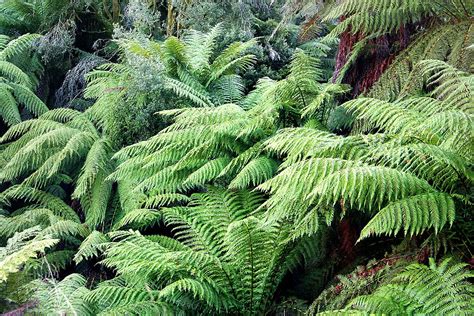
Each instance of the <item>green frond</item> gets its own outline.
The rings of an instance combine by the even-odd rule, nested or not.
[[[36,226],[44,227],[58,220],[58,217],[51,210],[43,208],[29,207],[24,208],[14,212],[9,216],[0,216],[0,224],[1,222],[0,235],[3,236],[10,237],[16,232],[22,231],[29,228]]]
[[[77,265],[82,261],[91,259],[91,258],[99,256],[100,252],[103,252],[105,245],[110,241],[107,236],[102,233],[98,231],[93,231],[86,237],[79,247],[78,251],[74,254],[74,261]]]
[[[474,95],[474,87],[472,84],[472,75],[459,70],[445,62],[437,60],[423,60],[418,65],[421,69],[421,73],[427,80],[427,84],[435,87],[431,94],[438,99],[442,100],[453,109],[461,110],[472,114],[474,109],[471,102]]]
[[[9,61],[13,58],[17,56],[21,55],[32,48],[33,42],[42,36],[38,34],[24,34],[8,42],[8,44],[1,50],[0,55],[0,60]]]
[[[7,281],[9,275],[20,270],[21,268],[29,259],[37,257],[38,253],[44,253],[45,249],[49,248],[57,244],[59,240],[50,238],[49,236],[39,237],[35,237],[40,230],[40,227],[33,227],[20,232],[15,233],[7,242],[6,246],[0,248],[0,282],[4,282]]]
[[[346,86],[339,84],[324,84],[321,89],[317,96],[303,109],[302,113],[302,117],[310,117],[317,113],[322,108],[329,103],[333,102],[334,98],[337,96],[348,92],[348,88]]]
[[[36,116],[39,116],[43,114],[48,111],[48,109],[41,99],[38,98],[33,92],[22,85],[13,83],[10,83],[10,85],[13,89],[13,93],[16,99],[20,104],[24,105],[26,109]]]
[[[374,135],[374,137],[369,137],[372,135],[362,136],[356,135],[347,137],[343,137],[313,128],[302,127],[290,128],[282,129],[264,143],[266,150],[281,156],[287,156],[286,160],[282,166],[286,166],[292,163],[303,160],[309,157],[338,157],[344,159],[356,159],[366,153],[369,144],[380,142],[384,135]]]
[[[166,88],[171,90],[177,95],[188,99],[192,101],[195,105],[203,107],[213,106],[213,104],[207,95],[203,95],[203,94],[182,82],[172,78],[167,78],[165,82]]]
[[[114,227],[115,229],[126,227],[124,226],[129,226],[134,228],[141,229],[148,227],[160,222],[162,218],[162,213],[155,210],[149,209],[134,209],[127,212]]]
[[[447,194],[443,193],[426,193],[412,196],[390,203],[379,211],[368,223],[361,232],[359,241],[372,235],[395,235],[403,229],[404,235],[418,235],[428,229],[433,228],[436,234],[447,224],[452,224],[455,216],[455,207],[453,199]]]
[[[173,302],[179,306],[179,303],[182,298],[183,294],[189,292],[189,296],[198,301],[204,301],[207,306],[219,312],[226,312],[234,306],[231,298],[227,297],[225,292],[223,293],[211,285],[204,282],[189,278],[183,278],[172,283],[163,288],[159,293],[159,298],[163,300]]]
[[[222,25],[218,24],[205,34],[194,30],[190,30],[184,35],[185,52],[187,60],[192,67],[199,72],[201,72],[210,66],[209,64],[211,56],[213,53],[216,43],[216,38],[221,34],[223,30]],[[201,76],[204,73],[200,73]]]
[[[8,85],[1,83],[0,86],[0,115],[7,125],[13,125],[17,124],[21,122],[21,117],[17,105],[17,103]]]
[[[238,102],[244,96],[245,88],[242,78],[238,75],[234,74],[231,74],[222,76],[213,82],[209,87],[213,92],[212,97],[214,103],[218,105],[229,103]]]
[[[223,75],[228,75],[240,71],[244,71],[249,69],[256,63],[256,59],[254,55],[249,54],[239,57],[232,60],[224,60],[228,57],[225,57],[219,60],[215,59],[218,64],[211,65],[211,67],[215,67],[212,71],[206,84],[206,86],[210,86],[214,82]],[[227,64],[219,64],[225,62],[223,61],[228,61]]]
[[[469,60],[472,59],[473,53],[465,48],[469,44],[464,42],[468,39],[472,37],[472,23],[467,19],[463,19],[456,23],[435,24],[431,27],[429,27],[418,35],[407,48],[397,55],[388,68],[380,77],[378,81],[372,86],[367,96],[393,101],[402,96],[406,95],[407,91],[415,91],[423,89],[423,75],[420,74],[416,65],[423,60],[431,59],[438,60],[448,60],[448,63],[463,70],[468,70],[470,66]],[[470,1],[462,1],[466,4]],[[448,7],[454,3],[448,4]]]
[[[230,161],[230,159],[226,157],[222,157],[212,160],[211,160],[189,175],[182,185],[189,186],[198,186],[203,185],[217,177],[227,165]]]
[[[442,147],[434,145],[422,143],[410,143],[402,145],[396,141],[395,142],[380,145],[371,149],[367,155],[367,161],[372,161],[382,165],[413,173],[419,177],[432,182],[435,187],[448,191],[453,190],[460,181],[471,181],[469,174],[469,166],[467,161],[454,152]]]
[[[234,175],[238,172],[242,170],[248,163],[254,159],[258,158],[263,151],[263,146],[261,142],[257,142],[257,143],[251,146],[243,152],[240,153],[237,157],[233,158],[221,172],[218,177],[222,177],[230,175]]]
[[[305,211],[310,205],[312,201],[308,198],[312,191],[322,182],[340,170],[351,170],[363,165],[360,162],[333,158],[311,158],[293,164],[282,170],[276,176],[260,185],[258,188],[271,194],[270,198],[264,204],[267,209],[270,216],[276,220],[286,217],[291,217],[295,215],[294,209]]]
[[[110,165],[111,155],[112,151],[110,143],[107,139],[100,139],[95,141],[90,148],[80,174],[76,183],[76,186],[72,196],[75,198],[80,198],[86,194],[91,188],[97,177],[102,173],[107,173],[110,168],[109,165]]]
[[[274,174],[278,168],[278,164],[273,159],[263,156],[251,160],[247,165],[245,165],[231,182],[229,185],[229,189],[242,189],[247,188],[252,186],[256,186],[271,178]]]
[[[473,286],[468,280],[473,278],[473,274],[465,269],[465,264],[453,263],[451,258],[447,258],[443,260],[437,265],[431,257],[428,266],[416,263],[409,265],[399,274],[394,277],[390,283],[380,286],[373,294],[357,297],[348,305],[353,309],[365,311],[369,313],[400,314],[408,313],[413,314],[467,315],[472,312],[473,301],[472,296]]]
[[[405,109],[392,103],[370,98],[357,98],[343,104],[344,108],[356,115],[358,119],[363,120],[371,127],[382,128],[388,133],[393,134],[401,133],[407,130],[413,130],[424,122],[425,117],[421,116],[420,113],[409,109]]]
[[[240,295],[246,298],[245,304],[250,312],[258,314],[259,310],[262,306],[260,300],[264,299],[267,294],[264,290],[266,280],[264,271],[268,269],[268,264],[272,258],[272,250],[277,246],[275,238],[276,232],[274,227],[264,225],[261,221],[254,217],[250,217],[243,220],[235,222],[230,225],[225,239],[229,245],[229,254],[242,271],[241,280]]]
[[[218,78],[223,74],[233,69],[240,70],[245,70],[247,66],[254,62],[254,57],[251,55],[247,55],[238,57],[247,50],[252,47],[256,44],[255,40],[251,40],[243,43],[238,42],[230,44],[213,62],[210,66],[211,74],[207,84],[208,85],[214,80]],[[239,59],[240,57],[240,61],[234,61]]]
[[[59,239],[65,239],[70,236],[74,236],[85,237],[89,234],[89,230],[83,225],[74,221],[70,220],[60,220],[50,225],[41,231],[40,236],[52,236]]]
[[[39,119],[31,119],[22,122],[10,127],[2,136],[0,139],[0,143],[5,143],[10,142],[27,134],[34,136],[43,134],[50,131],[62,126],[60,123],[55,122],[47,120]],[[42,117],[50,113],[56,110],[51,110],[46,112]]]
[[[169,304],[165,302],[155,301],[139,301],[137,302],[129,303],[124,306],[120,306],[108,308],[97,315],[106,316],[134,315],[138,316],[147,315],[145,316],[162,315],[167,315],[175,313],[178,309],[175,307],[173,307]]]
[[[60,271],[64,271],[71,266],[73,255],[74,257],[75,250],[49,250],[46,254],[38,258],[28,261],[25,266],[24,269],[25,272],[31,275],[38,276],[42,276],[51,275],[51,273],[57,273]]]
[[[86,287],[86,279],[80,274],[73,273],[65,277],[63,280],[59,281],[53,279],[37,280],[33,281],[30,285],[34,290],[33,297],[38,303],[36,311],[42,314],[51,314],[58,313],[76,315],[95,315],[94,307],[86,302],[83,298],[90,292]]]
[[[286,272],[315,253],[307,245],[299,245],[286,257],[287,250],[291,249],[287,239],[289,227],[270,225],[250,214],[260,214],[258,208],[264,199],[260,193],[245,191],[230,191],[214,187],[207,187],[206,192],[193,194],[191,202],[186,207],[160,208],[164,223],[173,228],[172,233],[175,239],[163,236],[143,236],[137,232],[115,232],[112,242],[106,252],[105,265],[116,270],[120,279],[113,283],[100,285],[89,297],[93,303],[102,303],[104,312],[119,310],[128,311],[130,306],[138,306],[138,302],[144,302],[144,306],[160,305],[163,301],[176,311],[202,311],[206,313],[245,313],[258,314],[265,310],[279,282]],[[151,210],[140,210],[140,214],[146,211],[155,212]]]
[[[144,206],[148,208],[156,208],[167,205],[178,203],[186,203],[190,201],[190,199],[187,195],[176,193],[163,193],[165,194],[161,194],[151,195],[152,196],[146,198],[144,202]]]
[[[22,185],[14,185],[16,186],[11,186],[6,190],[0,193],[0,201],[7,205],[11,205],[14,200],[23,200],[26,202],[34,203],[42,206],[52,211],[59,216],[65,219],[71,220],[75,222],[79,222],[79,217],[70,206],[69,206],[59,198],[53,195],[43,191],[37,189]]]
[[[386,203],[391,202],[408,197],[415,194],[434,191],[434,189],[424,180],[405,172],[390,168],[378,166],[354,166],[356,167],[342,169],[335,171],[320,181],[314,188],[308,197],[313,203],[331,205],[335,204],[342,199],[346,205],[360,209],[372,210],[379,209]]]
[[[95,180],[87,194],[81,197],[80,200],[82,206],[85,212],[86,218],[86,222],[89,226],[93,227],[97,227],[104,224],[106,217],[109,204],[112,193],[112,183],[106,180],[107,174],[100,174]]]
[[[25,73],[18,67],[12,63],[5,61],[0,60],[0,75],[6,78],[14,83],[25,86],[25,87],[32,88],[33,83],[31,81],[30,77]]]
[[[8,36],[3,34],[0,34],[0,50],[3,50],[11,40],[12,39]]]

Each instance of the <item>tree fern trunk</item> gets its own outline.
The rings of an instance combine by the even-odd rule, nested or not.
[[[406,48],[409,42],[410,28],[406,26],[402,26],[395,35],[384,35],[369,41],[365,50],[361,56],[357,57],[357,60],[343,76],[342,82],[349,84],[353,87],[353,96],[359,95],[365,92],[377,81],[393,60],[397,53]],[[332,81],[335,82],[337,77],[341,74],[341,70],[348,61],[351,54],[356,43],[364,38],[363,34],[358,33],[352,34],[350,29],[341,35],[338,49],[336,57],[336,65]]]

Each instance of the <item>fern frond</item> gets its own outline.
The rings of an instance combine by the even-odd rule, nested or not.
[[[455,215],[455,207],[453,199],[447,194],[443,193],[427,193],[412,196],[392,202],[379,211],[368,223],[361,232],[359,240],[366,238],[374,234],[380,235],[384,234],[389,235],[395,235],[403,229],[404,235],[418,235],[427,229],[433,228],[436,233],[442,229],[447,223],[451,225],[453,223]]]
[[[189,175],[182,185],[189,186],[198,186],[203,185],[209,181],[217,177],[227,165],[230,161],[230,159],[226,157],[221,157],[214,160],[211,160]]]
[[[229,185],[229,189],[243,189],[252,186],[256,186],[269,179],[273,176],[277,169],[278,165],[273,159],[263,156],[251,160],[245,167],[242,168],[242,169],[230,183]]]
[[[32,88],[33,84],[29,76],[25,73],[18,67],[12,63],[5,61],[0,60],[0,75],[7,78],[11,81],[17,84],[22,85],[29,88]]]
[[[59,313],[77,315],[95,315],[94,306],[90,305],[84,300],[84,296],[90,292],[86,287],[86,279],[80,274],[73,273],[65,277],[63,280],[59,281],[52,279],[40,280],[40,279],[33,281],[30,286],[34,288],[33,298],[38,301],[37,311],[48,314]]]
[[[32,238],[40,231],[39,227],[33,227],[17,233],[7,241],[6,247],[0,248],[0,282],[5,282],[10,274],[14,273],[20,270],[21,266],[31,258],[35,258],[40,253],[44,252],[46,249],[56,245],[59,240],[50,238],[49,236]]]
[[[472,297],[473,286],[468,280],[473,278],[473,274],[465,269],[465,264],[453,263],[451,258],[443,259],[437,266],[433,258],[430,258],[428,266],[416,263],[408,266],[399,274],[393,278],[391,282],[378,288],[372,295],[360,296],[353,300],[349,305],[353,308],[371,313],[376,312],[389,313],[409,313],[453,315],[467,315],[471,313],[473,300]]]
[[[99,256],[100,253],[103,252],[105,244],[110,241],[107,236],[102,233],[98,231],[94,231],[88,235],[81,244],[78,250],[74,256],[74,260],[77,265],[82,261],[91,259],[91,258]]]
[[[36,116],[39,116],[47,112],[48,110],[47,106],[43,102],[43,101],[36,96],[32,91],[28,89],[24,86],[19,84],[11,83],[13,89],[13,93],[16,99],[19,103],[24,105],[26,109]]]
[[[378,166],[360,166],[338,170],[329,175],[316,185],[314,189],[308,197],[314,203],[332,205],[341,199],[350,206],[362,209],[372,210],[375,208],[381,208],[385,203],[394,201],[405,198],[412,195],[424,192],[430,192],[435,191],[427,182],[408,173],[403,172],[390,168]]]
[[[121,228],[126,226],[130,226],[138,229],[143,228],[149,227],[161,221],[162,215],[160,212],[154,210],[148,209],[135,209],[126,213],[116,225],[114,226],[116,229]]]
[[[0,201],[6,205],[10,205],[13,200],[23,200],[26,202],[30,202],[35,203],[53,211],[56,214],[60,216],[65,219],[71,220],[75,222],[79,222],[79,218],[75,211],[59,198],[53,195],[43,191],[33,188],[22,185],[14,185],[16,186],[11,186],[0,194]]]
[[[8,42],[8,44],[1,50],[0,55],[0,60],[10,61],[13,58],[23,54],[32,48],[32,43],[36,40],[42,36],[38,34],[24,34]]]

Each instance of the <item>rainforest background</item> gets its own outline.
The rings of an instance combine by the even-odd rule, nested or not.
[[[6,315],[448,315],[474,315],[473,258],[474,44],[474,0],[128,0],[1,0],[0,9],[0,312]]]

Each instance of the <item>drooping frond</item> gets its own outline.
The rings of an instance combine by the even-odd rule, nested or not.
[[[23,184],[18,189],[10,188],[8,194],[15,198],[22,198],[21,194],[32,201],[45,195],[38,195],[39,190],[63,181],[66,174],[74,183],[75,187],[72,197],[79,200],[86,215],[86,222],[93,226],[103,223],[107,211],[113,183],[105,180],[112,170],[114,164],[111,158],[113,153],[113,146],[109,138],[101,135],[100,131],[89,116],[89,112],[81,114],[76,111],[65,109],[58,109],[47,112],[37,119],[27,121],[12,127],[4,136],[3,140],[9,142],[2,152],[3,159],[7,161],[3,166],[0,176],[3,182],[23,180]],[[75,216],[63,215],[65,219],[77,220],[77,215],[71,211]],[[59,199],[51,198],[51,203]],[[44,196],[43,201],[49,200]],[[44,205],[49,208],[53,206]]]
[[[22,185],[12,186],[7,189],[0,194],[0,201],[4,204],[11,205],[12,201],[17,200],[21,200],[43,206],[58,215],[66,219],[75,221],[79,222],[78,215],[63,201],[59,198],[49,193],[26,186]]]
[[[407,235],[417,235],[431,228],[436,232],[454,221],[455,209],[453,199],[446,193],[465,192],[466,185],[472,182],[472,170],[470,158],[473,124],[471,110],[440,98],[422,97],[412,97],[392,102],[363,97],[346,102],[343,106],[356,117],[358,126],[349,136],[338,136],[328,132],[306,127],[283,129],[264,143],[266,150],[279,156],[284,160],[277,175],[258,186],[271,195],[264,205],[269,219],[274,220],[285,218],[297,219],[297,226],[303,231],[316,232],[320,217],[331,220],[334,212],[327,209],[337,205],[341,206],[343,213],[347,208],[366,211],[375,216],[363,231],[361,239],[373,235],[403,233]],[[364,135],[360,132],[384,132]],[[457,71],[448,67],[451,74]]]
[[[332,173],[326,177],[314,187],[308,198],[317,203],[323,203],[331,205],[342,199],[349,205],[357,207],[359,209],[368,209],[379,208],[385,203],[405,198],[416,193],[433,191],[433,189],[427,182],[412,175],[390,168],[375,166],[360,166],[352,168],[341,169]]]
[[[455,215],[455,207],[453,199],[448,195],[444,193],[426,193],[408,197],[391,203],[386,206],[377,213],[364,228],[361,233],[360,239],[366,238],[373,234],[396,235],[402,228],[405,235],[420,235],[425,229],[433,228],[436,233],[444,227],[444,225],[453,223]]]
[[[243,189],[248,187],[255,186],[271,178],[274,174],[278,166],[276,162],[273,159],[263,156],[252,160],[244,167],[242,169],[230,183],[229,186],[230,189]]]

